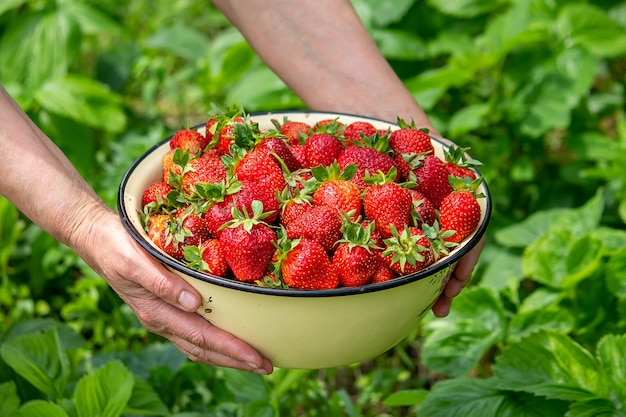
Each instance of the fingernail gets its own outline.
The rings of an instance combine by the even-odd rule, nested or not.
[[[198,303],[197,298],[189,291],[184,290],[179,293],[178,301],[179,305],[188,311],[192,312],[196,310]]]

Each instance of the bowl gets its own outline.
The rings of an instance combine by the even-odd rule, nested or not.
[[[354,287],[341,287],[330,290],[305,290],[263,287],[215,276],[195,270],[161,251],[148,238],[142,227],[140,216],[142,195],[148,185],[161,179],[161,159],[169,149],[169,137],[149,149],[130,166],[119,185],[118,208],[121,220],[132,238],[148,253],[199,291],[204,303],[197,312],[212,324],[247,342],[279,368],[318,369],[349,365],[373,358],[392,348],[405,338],[427,314],[447,283],[457,262],[477,244],[486,230],[491,212],[491,202],[487,186],[483,181],[478,191],[486,196],[478,200],[481,206],[481,219],[478,228],[447,256],[423,270],[385,282]],[[302,121],[312,125],[321,120],[339,118],[339,122],[367,121],[379,129],[399,129],[398,125],[384,121],[356,115],[305,111],[254,113],[249,116],[263,129],[273,128],[272,119]],[[446,145],[432,137],[436,155],[442,157]],[[204,125],[194,128],[204,133]]]

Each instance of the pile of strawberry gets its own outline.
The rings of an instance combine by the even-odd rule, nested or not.
[[[143,196],[142,220],[148,236],[160,249],[192,268],[218,276],[264,286],[304,289],[330,289],[342,286],[349,287],[382,282],[423,269],[445,256],[477,228],[481,215],[477,192],[480,181],[473,168],[478,162],[466,157],[466,148],[450,147],[443,159],[436,156],[429,134],[398,118],[398,130],[378,130],[366,120],[343,124],[340,118],[325,120],[312,125],[297,121],[273,120],[273,129],[262,130],[245,112],[237,111],[209,117],[204,134],[192,129],[181,129],[169,140],[170,150],[162,159],[162,180],[148,186]]]

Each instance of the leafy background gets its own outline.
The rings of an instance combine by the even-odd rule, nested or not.
[[[393,2],[354,0],[354,5],[387,59],[442,133],[462,146],[470,146],[490,189],[495,207],[486,245],[471,285],[456,299],[448,319],[429,317],[395,348],[375,359],[351,366],[315,371],[279,370],[267,377],[191,363],[166,341],[143,330],[131,312],[75,254],[43,233],[0,195],[0,416],[83,416],[158,415],[184,417],[207,416],[626,416],[626,207],[626,2],[538,0],[400,0]],[[203,122],[214,105],[241,104],[251,111],[304,108],[299,99],[264,65],[241,36],[211,4],[190,0],[4,0],[0,5],[0,80],[25,110],[63,150],[106,202],[114,208],[118,185],[126,168],[147,148],[180,127]]]

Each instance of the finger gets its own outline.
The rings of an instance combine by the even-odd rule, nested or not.
[[[470,279],[474,269],[477,263],[485,243],[484,235],[479,241],[474,248],[473,248],[464,256],[460,259],[455,269],[454,274],[458,280],[466,280]]]
[[[436,317],[441,318],[445,317],[449,314],[452,300],[450,297],[446,297],[445,294],[441,294],[440,296],[433,305],[431,309],[433,313]]]
[[[207,320],[195,313],[186,312],[157,299],[136,301],[133,305],[137,310],[138,318],[147,329],[163,336],[173,341],[176,340],[179,346],[184,346],[188,355],[191,359],[204,363],[211,363],[224,366],[231,366],[238,362],[237,369],[265,369],[269,374],[272,368],[268,361],[259,354],[253,347],[229,333],[210,324]]]

